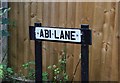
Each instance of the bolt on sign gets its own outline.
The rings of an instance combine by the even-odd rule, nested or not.
[[[35,40],[35,70],[36,68],[35,77],[36,83],[39,83],[40,80],[42,83],[42,41],[48,41],[57,42],[70,43],[81,44],[81,81],[89,81],[89,45],[93,44],[92,43],[91,30],[89,29],[89,25],[85,24],[83,24],[82,23],[81,28],[71,28],[57,27],[53,27],[41,26],[41,23],[35,23],[35,26],[29,26],[29,30],[30,40]]]

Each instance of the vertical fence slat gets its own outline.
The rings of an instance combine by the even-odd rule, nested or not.
[[[67,21],[67,2],[62,2],[60,3],[59,4],[59,17],[58,24],[59,22],[59,27],[66,27],[67,23],[66,25]],[[66,51],[66,43],[58,43],[59,53],[58,58],[59,60],[62,56],[61,53]],[[65,54],[66,54],[66,53],[65,52]]]
[[[49,59],[47,58],[47,54],[50,58],[48,51],[48,46],[47,42],[44,42],[43,40],[43,56],[44,54],[43,59],[43,71],[47,71],[48,72],[46,67],[50,64],[47,63],[49,63]],[[50,10],[48,10],[48,6],[49,6],[47,2],[45,3],[43,3],[43,5],[41,9],[43,10],[42,13],[42,27],[44,24],[44,26],[48,25],[48,20],[47,22],[48,17],[48,13],[46,13]],[[44,18],[44,19],[43,20],[43,18]]]
[[[87,11],[88,9],[86,16],[87,14],[86,21],[87,19],[87,24],[89,24],[89,28],[93,29],[93,28],[95,24],[93,23],[94,21],[94,16],[95,10],[94,12],[95,8],[95,2],[91,3],[92,2],[88,2],[87,5]],[[90,72],[92,67],[91,66],[92,59],[91,61],[92,52],[90,51],[92,51],[93,39],[92,40],[92,45],[89,45],[89,73],[90,71],[89,76],[89,77],[90,82],[92,77],[91,74],[94,74]],[[93,64],[93,66],[94,66],[94,65]]]
[[[24,21],[25,23],[24,28],[25,26],[24,33],[25,33],[24,36],[24,51],[25,51],[24,53],[25,63],[28,59],[29,54],[30,48],[29,50],[30,46],[29,48],[30,44],[29,37],[29,32],[28,34],[29,30],[29,27],[28,27],[30,24],[30,17],[29,19],[30,15],[30,3],[25,3],[24,8],[25,6],[25,8],[24,12],[27,12],[25,13],[24,14],[24,18],[25,16]]]
[[[33,26],[34,26],[34,24],[36,21],[36,15],[37,11],[36,13],[37,8],[36,10],[37,6],[36,2],[32,2],[30,5],[30,25]],[[35,60],[35,42],[34,41],[30,41],[30,53],[29,60]]]
[[[42,23],[43,19],[42,20],[43,16],[42,18],[43,14],[43,2],[36,3],[37,5],[37,12],[36,10],[37,14],[36,12],[37,16],[36,14],[37,19],[36,17],[37,22],[38,22]]]
[[[112,16],[115,16],[111,14],[113,13],[114,14],[111,10],[112,6],[112,3],[105,3],[106,12],[105,10],[104,14],[104,18],[105,16],[103,27],[103,38],[102,42],[103,40],[102,45],[102,54],[101,59],[102,59],[101,63],[102,61],[101,66],[101,80],[103,81],[110,80],[111,68],[112,68],[110,64],[113,64],[111,63],[112,57],[112,45],[113,47],[112,39],[111,39],[113,36],[113,30],[112,30],[114,26],[114,24],[113,26],[110,22],[112,19],[114,22],[114,18],[111,19]]]
[[[51,2],[51,8],[50,6],[51,10],[50,16],[51,14],[50,21],[50,26],[57,27],[58,25],[59,16],[59,12],[58,7],[59,9],[59,4],[56,2]],[[59,63],[58,62],[58,55],[59,49],[58,51],[59,46],[58,48],[58,43],[54,42],[51,42],[50,44],[50,48],[52,48],[50,53],[52,54],[50,59],[51,61],[50,60],[51,64],[52,65]],[[53,77],[54,79],[54,75],[53,73]]]
[[[10,61],[9,65],[14,67],[14,70],[17,71],[17,60],[17,56],[16,56],[18,52],[17,51],[17,44],[18,46],[17,41],[17,36],[18,38],[17,31],[18,28],[17,27],[18,22],[17,24],[18,21],[17,22],[18,14],[18,4],[16,3],[9,3],[10,6],[9,7],[11,8],[10,13],[9,15],[11,20],[16,22],[14,23],[16,24],[13,28],[13,26],[9,26],[9,30],[10,34],[8,42],[8,44],[10,48],[8,48],[9,54],[9,55],[13,55],[12,56],[8,56],[8,61]],[[14,63],[15,61],[16,63]],[[14,10],[16,11],[13,11]],[[13,12],[14,12],[14,13],[13,14]],[[12,60],[11,61],[11,59],[12,59]]]
[[[73,69],[74,67],[73,71],[73,75],[72,80],[75,81],[80,81],[81,79],[81,71],[80,73],[81,69],[81,57],[80,48],[81,50],[80,46],[82,45],[78,44],[75,44],[74,47],[74,55],[73,53],[74,57]],[[76,3],[76,8],[75,21],[75,28],[80,28],[80,21],[82,17],[81,15],[82,9],[82,4],[80,3]],[[78,9],[79,9],[79,10],[78,11]]]
[[[61,2],[61,3],[59,3],[59,20],[58,23],[59,23],[59,27],[67,27],[67,2]],[[58,60],[59,60],[64,57],[64,58],[68,58],[66,56],[67,55],[67,52],[66,52],[67,49],[66,49],[66,43],[58,43]],[[66,69],[66,62],[65,65],[62,65],[63,67],[65,67],[64,70],[67,71],[67,69]],[[59,62],[59,61],[58,62]]]
[[[66,50],[67,54],[66,57],[67,61],[66,64],[67,62],[66,67],[66,71],[67,69],[66,73],[67,72],[69,76],[69,80],[72,80],[73,74],[73,63],[75,54],[74,56],[73,53],[74,45],[72,44],[66,44]],[[72,28],[76,27],[75,26],[75,7],[76,3],[67,3],[67,27]]]
[[[18,51],[17,55],[18,59],[17,57],[17,63],[20,65],[16,67],[18,67],[18,72],[21,68],[21,64],[22,65],[24,61],[23,57],[24,57],[23,53],[24,55],[24,49],[23,51],[24,47],[24,18],[23,20],[24,16],[24,3],[18,3],[18,12],[19,10],[18,15],[18,17],[17,21],[19,19],[18,23],[17,32],[17,37],[18,35],[17,40],[18,40],[17,43],[18,44],[17,49],[17,53]]]
[[[24,23],[25,30],[24,28],[24,63],[28,62],[29,58],[30,55],[32,55],[28,52],[30,52],[30,46],[29,33],[29,27],[28,27],[30,24],[30,3],[25,3],[24,6],[25,10],[24,8],[24,12],[27,12],[25,13],[24,14],[24,21],[25,25]],[[27,71],[25,69],[24,73],[27,74]]]
[[[95,4],[94,9],[93,17],[92,32],[93,32],[92,36],[93,40],[92,41],[91,52],[92,52],[90,56],[90,80],[94,81],[92,80],[94,80],[98,81],[96,80],[100,80],[100,69],[101,63],[100,65],[101,55],[102,40],[102,30],[104,18],[104,3],[93,3]],[[101,20],[97,20],[98,18]],[[91,73],[94,72],[95,71],[95,73]],[[100,18],[98,17],[102,17]]]
[[[120,62],[120,50],[119,52],[120,48],[120,19],[118,19],[118,65],[119,69],[118,67],[119,73],[118,78],[120,82],[120,64],[119,66]],[[118,4],[118,18],[120,18],[120,1]]]
[[[112,34],[113,32],[112,36],[113,35],[111,39],[113,45],[112,50],[112,56],[111,60],[112,58],[111,64],[112,62],[111,67],[112,68],[110,72],[111,72],[110,76],[111,74],[110,79],[112,81],[119,81],[119,76],[118,72],[120,71],[118,67],[119,67],[119,63],[118,64],[119,58],[118,60],[120,53],[118,55],[119,50],[118,49],[119,42],[118,44],[118,33],[120,33],[118,25],[120,25],[117,23],[119,23],[118,19],[119,15],[118,17],[119,13],[117,12],[119,12],[118,7],[118,3],[113,3],[113,6],[111,10],[111,14],[112,18],[111,19],[111,24],[113,25],[112,30],[113,30]],[[117,63],[118,65],[116,65]]]
[[[59,3],[59,19],[58,24],[59,22],[59,27],[66,27],[67,15],[66,16],[67,12],[67,3],[66,2],[63,2]],[[66,49],[65,50],[66,46],[66,44],[64,43],[58,43],[59,51],[58,59],[59,59],[63,56],[61,55],[63,51],[64,53]],[[65,54],[66,54],[66,53],[65,52]]]
[[[51,65],[51,59],[50,61],[52,54],[50,54],[50,52],[52,49],[50,46],[50,42],[45,42],[47,41],[44,42],[43,40],[44,54],[43,52],[44,56],[43,57],[45,61],[44,62],[46,63],[46,67],[45,67],[47,72],[51,74],[49,74],[49,78],[52,79],[52,73],[49,72],[52,72],[46,68],[50,65]],[[50,20],[51,16],[51,3],[47,2],[44,2],[43,5],[43,23],[41,23],[45,26],[50,26],[50,22],[51,18]],[[43,64],[44,64],[44,63],[43,62]]]
[[[58,8],[59,4],[56,2],[52,2],[51,5],[51,20],[50,24],[51,22],[50,26],[52,26],[55,27],[53,26],[57,27],[58,26],[59,12]],[[58,60],[58,54],[57,56],[58,48],[58,43],[53,42],[53,44],[51,41],[51,47],[53,47],[52,51],[53,50],[52,56],[50,57],[52,57],[51,61],[53,61],[52,64],[57,64]]]

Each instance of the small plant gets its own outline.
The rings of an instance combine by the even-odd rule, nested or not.
[[[8,68],[6,64],[0,64],[0,79],[8,80],[10,76],[11,77],[12,77],[14,73],[13,69],[9,67]]]
[[[35,67],[35,62],[34,61],[30,61],[25,63],[24,63],[21,67],[18,73],[15,72],[13,68],[9,67],[5,64],[0,64],[0,79],[3,79],[3,81],[10,81],[14,83],[18,82],[19,83],[18,81],[25,81],[34,82],[35,80],[35,70],[34,65]],[[48,79],[48,73],[47,72],[43,72],[42,74],[43,78],[42,76],[43,81],[47,81]],[[24,70],[27,70],[28,73],[25,75],[23,73]]]
[[[31,62],[27,62],[22,65],[22,67],[23,69],[28,71],[27,75],[26,76],[22,76],[25,77],[25,79],[29,79],[34,80],[35,78],[35,71],[34,67],[35,63],[34,61],[29,61]],[[22,73],[21,71],[20,73]]]
[[[0,30],[0,39],[4,36],[8,37],[9,35],[9,33],[7,29],[4,25],[9,25],[13,27],[14,25],[15,27],[15,20],[14,22],[9,20],[10,19],[6,17],[6,12],[7,14],[9,10],[10,12],[11,8],[7,8],[1,7],[0,10],[0,25],[3,25]],[[13,68],[7,66],[7,64],[0,63],[0,79],[7,80],[11,80],[11,79],[14,75],[14,73]],[[7,50],[6,48],[2,48],[4,53],[5,53],[4,57],[5,57],[7,53],[6,49]],[[5,61],[5,63],[6,63],[6,62]]]
[[[34,82],[35,80],[35,63],[34,61],[30,61],[28,62],[27,62],[21,65],[20,70],[16,73],[13,68],[8,67],[6,64],[0,64],[0,78],[4,79],[5,80],[9,80],[13,82],[14,83],[16,83],[15,79],[16,80],[17,80],[21,81],[19,80],[25,81],[25,80],[29,81],[27,80]],[[51,71],[50,73],[46,72],[43,72],[42,75],[42,80],[45,81],[50,81],[48,77],[49,77],[52,72],[53,76],[52,82],[56,83],[57,81],[61,82],[68,81],[68,76],[66,72],[66,57],[65,57],[66,55],[64,51],[62,53],[61,51],[61,56],[57,64],[52,65],[48,66],[48,70],[52,70]],[[24,75],[23,72],[26,71],[27,71],[27,74]]]
[[[60,57],[58,64],[50,66],[47,67],[49,68],[47,69],[52,70],[53,76],[52,82],[53,80],[53,82],[60,81],[58,82],[68,81],[68,75],[67,75],[65,67],[66,67],[66,56],[65,58],[66,55],[64,51],[63,51],[61,55],[61,59]]]
[[[29,61],[31,62],[24,63],[22,66],[22,68],[28,71],[28,74],[26,76],[22,76],[26,79],[35,80],[35,70],[34,65],[35,67],[35,62],[33,61]],[[42,75],[42,79],[43,81],[47,81],[48,79],[48,73],[47,72],[43,72]],[[20,73],[21,73],[21,72],[20,71]]]
[[[42,75],[42,81],[48,81],[48,73],[47,72],[43,72]]]

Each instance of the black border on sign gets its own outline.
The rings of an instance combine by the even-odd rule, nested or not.
[[[85,44],[92,45],[92,39],[91,41],[92,37],[91,33],[92,33],[90,29],[88,28],[71,28],[57,27],[52,27],[44,26],[40,26],[44,28],[49,28],[62,29],[70,29],[74,30],[72,29],[76,30],[80,30],[82,34],[81,37],[81,42],[77,42],[67,41],[53,40],[43,39],[36,39],[35,36],[35,32],[34,33],[34,40],[40,41],[44,41],[57,42],[67,43],[80,44]],[[34,32],[35,30],[35,27],[38,27],[36,26],[35,26],[34,25]],[[85,39],[84,40],[84,38],[85,38]]]

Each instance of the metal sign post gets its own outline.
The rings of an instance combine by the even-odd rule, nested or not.
[[[91,46],[92,42],[91,38],[92,40],[91,35],[91,31],[89,29],[89,25],[81,25],[81,30],[83,31],[82,35],[82,39],[81,50],[81,81],[85,82],[83,81],[89,81],[89,43]]]
[[[46,41],[59,42],[70,43],[81,44],[81,81],[89,81],[89,45],[91,45],[92,44],[91,31],[89,28],[89,25],[85,24],[81,25],[81,28],[67,28],[55,27],[51,27],[41,26],[41,23],[35,23],[35,26],[30,26],[29,29],[30,40],[35,40],[35,71],[36,69],[35,74],[35,76],[36,80],[35,78],[36,83],[41,81],[42,83],[42,41]]]
[[[29,34],[30,34],[30,40],[35,40],[35,81],[38,82],[42,81],[42,41],[41,40],[35,40],[35,27],[41,27],[41,23],[35,23],[35,26],[29,26],[30,29]]]

